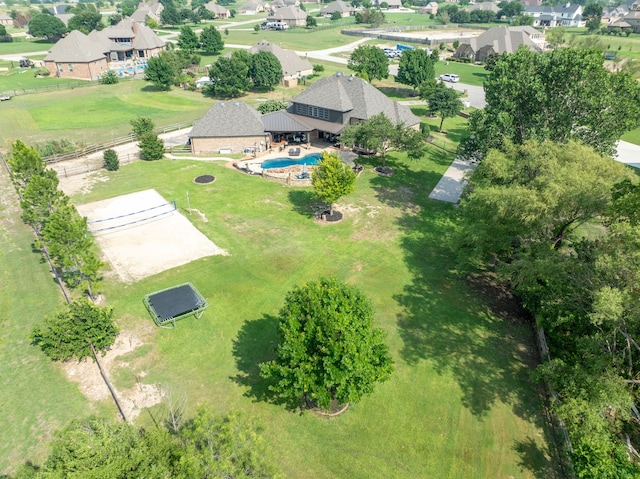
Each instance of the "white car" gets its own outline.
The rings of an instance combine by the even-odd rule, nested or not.
[[[452,74],[448,73],[439,76],[438,80],[443,81],[455,83],[459,82],[459,76],[455,74]]]

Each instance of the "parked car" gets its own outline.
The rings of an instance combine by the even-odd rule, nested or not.
[[[455,74],[452,74],[448,73],[446,74],[440,75],[438,79],[439,81],[443,81],[455,83],[459,82],[459,76]]]

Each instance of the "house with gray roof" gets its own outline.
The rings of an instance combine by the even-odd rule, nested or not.
[[[622,20],[631,28],[632,28],[634,33],[640,33],[640,11],[631,11],[625,15]],[[616,25],[619,26],[621,25]]]
[[[288,87],[294,87],[298,85],[298,81],[303,78],[313,74],[313,65],[306,59],[300,58],[294,51],[282,49],[281,47],[265,40],[262,40],[248,50],[249,53],[254,54],[260,51],[268,51],[278,58],[282,68],[283,73],[283,77],[281,81],[282,85]]]
[[[469,12],[478,10],[483,11],[490,11],[497,14],[500,9],[496,3],[488,1],[478,2],[468,8]]]
[[[92,80],[99,78],[102,74],[108,70],[108,64],[106,55],[101,46],[90,41],[88,36],[77,30],[73,30],[67,36],[60,40],[53,46],[44,60],[45,67],[49,70],[51,76],[55,76],[61,78],[72,78]]]
[[[213,105],[200,120],[195,123],[189,135],[191,150],[193,154],[199,154],[211,152],[217,152],[229,154],[235,153],[260,152],[270,147],[270,134],[266,132],[262,119],[262,115],[255,109],[243,102],[220,102]]]
[[[291,104],[287,109],[263,115],[265,127],[275,138],[282,137],[287,140],[292,133],[305,132],[309,142],[319,139],[331,141],[349,125],[357,124],[383,112],[395,125],[401,124],[408,128],[419,128],[420,120],[409,108],[390,99],[376,88],[361,78],[338,73],[329,77],[322,78],[291,100]]]
[[[335,0],[320,10],[321,14],[326,17],[331,17],[334,12],[340,13],[342,17],[355,16],[356,9],[352,5],[347,3],[342,0]]]
[[[144,60],[156,56],[166,48],[166,44],[148,27],[128,19],[124,19],[117,25],[108,27],[100,31],[94,30],[87,36],[75,30],[60,40],[52,47],[44,61],[51,74],[59,77],[95,80],[109,67],[107,63],[132,60]]]
[[[261,0],[248,0],[247,2],[238,8],[238,14],[244,14],[251,15],[265,11],[265,2]]]
[[[137,9],[129,18],[141,24],[146,24],[148,19],[154,20],[155,22],[160,23],[160,16],[165,7],[157,1],[152,1],[150,2],[140,2]]]
[[[306,12],[295,6],[285,6],[287,7],[276,8],[267,18],[268,22],[286,23],[290,26],[305,26],[308,14]]]
[[[543,33],[529,26],[507,27],[492,27],[477,37],[469,38],[459,45],[453,55],[455,58],[466,58],[471,59],[476,62],[485,62],[487,58],[493,55],[500,55],[504,53],[513,53],[522,47],[538,52],[543,52],[545,42]]]
[[[212,1],[204,5],[205,9],[212,13],[214,18],[219,19],[226,19],[231,16],[230,11],[224,7]]]
[[[275,9],[287,6],[294,6],[296,7],[300,5],[300,1],[298,0],[273,0],[269,5],[271,10],[274,11]]]
[[[0,14],[0,25],[7,26],[12,26],[13,24],[13,19],[9,16],[2,14]]]
[[[582,17],[582,5],[573,5],[568,3],[552,6],[540,5],[542,6],[525,6],[523,14],[534,16],[533,27],[554,27],[558,26],[569,27],[581,27],[585,26],[585,22]]]

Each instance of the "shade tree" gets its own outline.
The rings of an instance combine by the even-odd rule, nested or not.
[[[418,49],[404,51],[400,59],[396,81],[403,84],[411,86],[415,92],[422,83],[435,79],[435,73],[434,60],[426,50]]]
[[[268,388],[290,408],[305,407],[317,407],[324,410],[360,401],[364,395],[372,394],[376,383],[388,380],[393,372],[393,363],[384,340],[384,331],[373,327],[373,308],[370,301],[356,288],[341,282],[334,278],[321,278],[289,291],[285,299],[285,304],[278,314],[278,341],[275,360],[260,364],[261,376],[273,382]]]
[[[208,55],[217,55],[221,53],[224,47],[224,42],[221,36],[219,31],[213,25],[209,25],[204,27],[200,35],[199,40],[201,48],[204,53]]]
[[[254,88],[264,88],[272,90],[274,86],[278,85],[282,79],[283,75],[282,67],[279,60],[273,53],[266,51],[259,51],[251,55],[251,62],[248,74],[252,81]]]
[[[191,27],[187,26],[181,27],[177,42],[178,46],[180,49],[190,53],[194,51],[199,48],[200,44],[198,37]]]
[[[374,45],[359,45],[352,53],[348,61],[348,68],[356,72],[361,77],[368,81],[372,82],[377,79],[386,79],[388,76],[389,62],[383,50]]]
[[[210,68],[209,75],[211,82],[203,88],[203,93],[214,97],[233,98],[240,96],[247,92],[251,87],[251,82],[248,76],[249,66],[243,61],[233,56],[230,58],[219,58],[214,65]]]
[[[145,71],[145,80],[150,82],[157,88],[161,90],[170,90],[174,83],[177,71],[164,53],[159,55],[160,56],[149,58],[147,62],[147,67]]]
[[[28,30],[31,35],[35,37],[44,37],[50,41],[56,40],[66,33],[68,30],[64,23],[59,18],[49,14],[42,13],[33,16],[28,24]]]
[[[427,99],[430,113],[440,116],[441,121],[440,122],[439,131],[442,131],[442,128],[445,118],[451,118],[457,116],[459,112],[463,109],[463,105],[459,98],[459,93],[452,88],[446,87],[442,81],[437,84]]]

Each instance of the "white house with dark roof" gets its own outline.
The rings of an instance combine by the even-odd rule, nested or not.
[[[567,3],[553,6],[525,6],[523,14],[534,16],[533,27],[555,27],[559,26],[568,27],[581,27],[585,26],[585,22],[582,17],[582,5],[573,5]]]
[[[493,55],[500,55],[503,53],[515,53],[521,46],[537,52],[543,52],[545,41],[543,33],[529,26],[505,27],[492,27],[477,37],[470,38],[461,43],[452,56],[459,58],[467,58],[472,59],[477,62],[485,62],[487,58]]]
[[[347,3],[342,0],[335,0],[320,10],[321,14],[326,17],[331,17],[334,12],[340,13],[342,17],[355,16],[356,9],[352,5]]]
[[[262,40],[248,50],[249,53],[254,54],[260,51],[267,51],[273,54],[277,57],[281,65],[283,73],[283,77],[281,81],[282,85],[288,87],[293,87],[298,85],[299,80],[313,74],[313,66],[308,60],[300,58],[293,50],[286,50],[276,45],[265,40]]]
[[[271,135],[265,131],[261,113],[245,103],[239,102],[220,102],[213,105],[200,120],[195,123],[189,135],[192,154],[198,154],[212,152],[220,152],[230,154],[251,151],[259,152],[269,148],[271,143]]]
[[[101,46],[90,41],[88,36],[77,30],[73,30],[64,38],[58,41],[51,49],[49,53],[44,60],[45,67],[47,68],[52,76],[63,78],[73,78],[91,80],[95,80],[108,70],[108,63],[106,55]]]
[[[278,8],[267,16],[267,21],[271,22],[284,23],[288,24],[290,26],[305,26],[306,24],[308,14],[298,7],[292,6],[287,6],[285,7]]]

